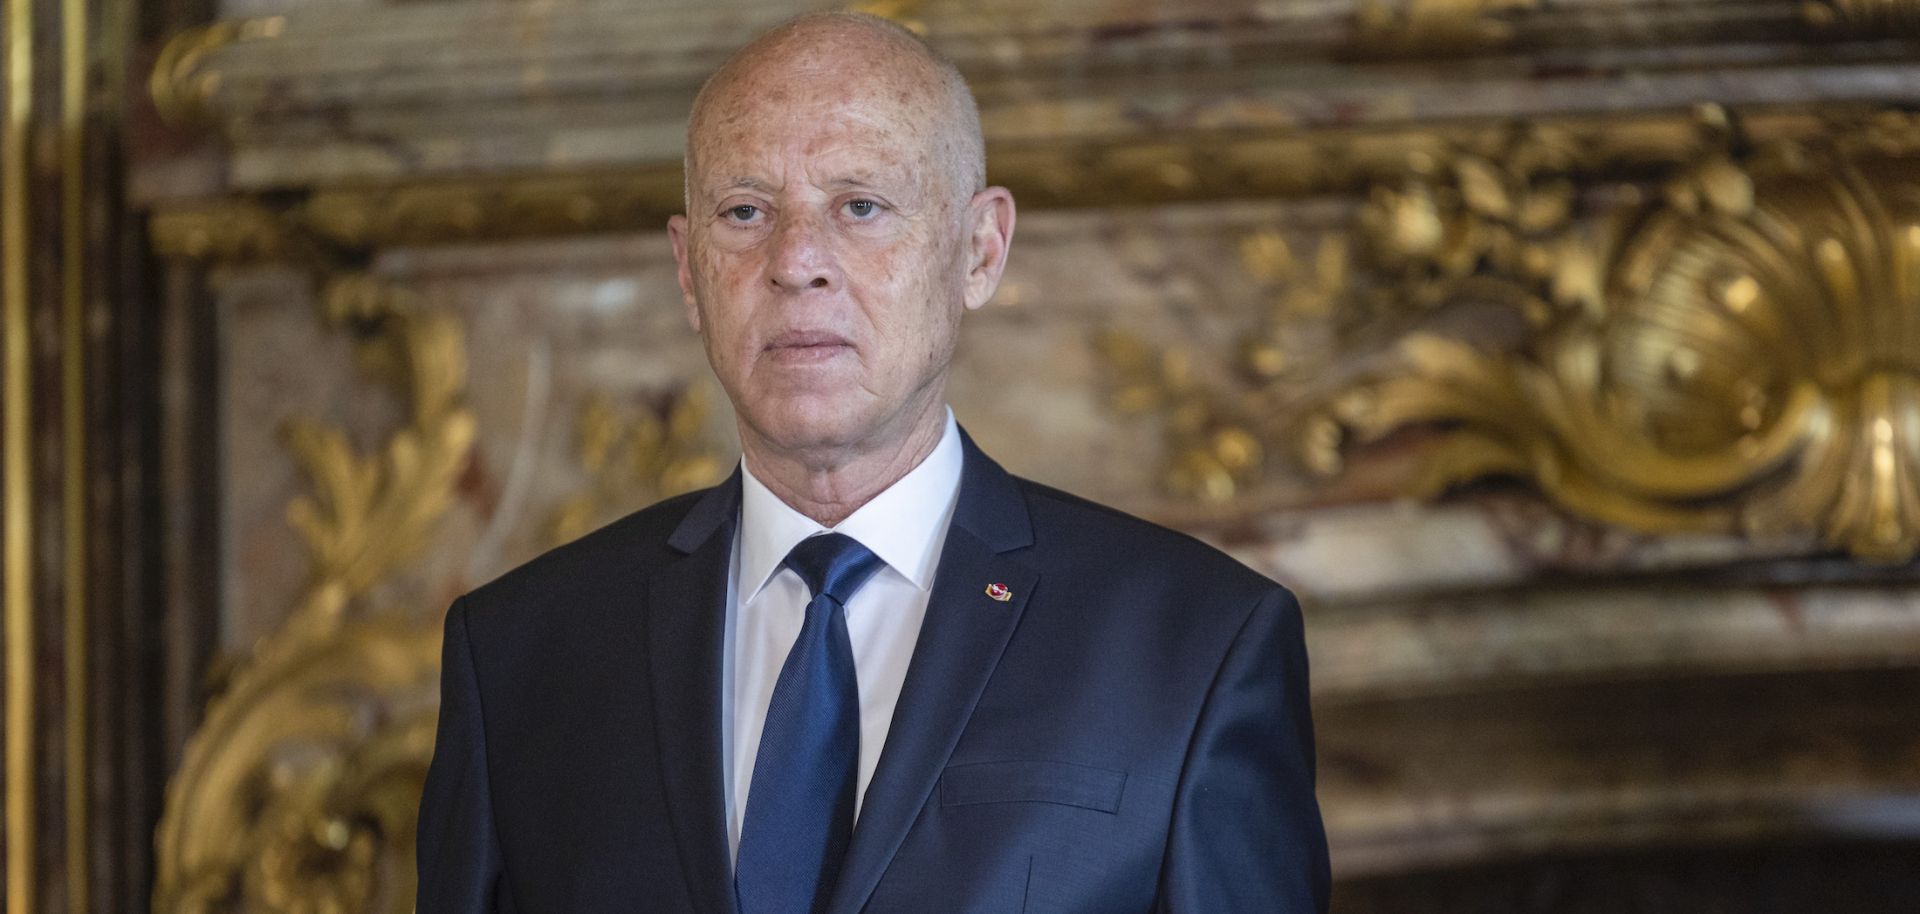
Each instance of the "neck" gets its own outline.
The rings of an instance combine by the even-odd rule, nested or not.
[[[925,410],[901,433],[852,447],[829,450],[784,450],[753,433],[743,420],[740,431],[745,458],[754,476],[787,505],[824,526],[832,528],[919,465],[939,443],[945,430],[946,410],[943,402],[936,399],[930,409]]]

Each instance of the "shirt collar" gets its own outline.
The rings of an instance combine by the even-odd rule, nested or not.
[[[942,437],[927,458],[832,529],[824,527],[785,503],[753,475],[742,458],[741,547],[736,587],[741,605],[750,602],[779,568],[786,555],[800,540],[829,529],[853,537],[923,592],[931,588],[941,540],[951,519],[960,484],[964,457],[954,416],[949,407]]]

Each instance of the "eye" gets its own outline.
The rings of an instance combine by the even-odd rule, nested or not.
[[[845,207],[849,214],[859,219],[867,219],[879,210],[878,204],[871,200],[863,199],[856,199],[848,202]]]
[[[739,223],[745,223],[753,221],[760,211],[757,207],[749,204],[741,204],[729,208],[725,212],[730,220]]]

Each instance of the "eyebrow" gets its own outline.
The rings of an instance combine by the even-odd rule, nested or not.
[[[708,192],[714,196],[721,196],[728,192],[738,190],[749,190],[767,193],[773,192],[773,186],[760,178],[748,176],[736,176],[729,179],[710,185]],[[823,187],[830,190],[851,189],[861,190],[868,189],[878,189],[883,183],[884,176],[860,175],[850,175],[831,179],[824,183]]]
[[[764,181],[756,177],[738,176],[726,181],[715,183],[708,188],[710,193],[717,193],[730,190],[741,189],[753,190],[765,192],[770,191],[771,187]]]

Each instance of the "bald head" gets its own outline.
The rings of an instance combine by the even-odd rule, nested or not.
[[[818,13],[782,24],[735,53],[701,90],[690,119],[686,165],[687,211],[667,220],[687,316],[736,412],[743,449],[761,480],[785,478],[783,498],[828,526],[911,467],[943,435],[945,385],[964,313],[987,304],[1004,270],[1015,219],[1014,199],[1006,188],[985,186],[979,117],[967,87],[955,69],[910,33],[877,17]]]
[[[977,106],[959,70],[907,29],[877,16],[842,11],[801,15],[770,30],[733,54],[705,83],[695,99],[689,122],[685,169],[691,183],[706,149],[741,121],[786,103],[798,104],[823,92],[842,100],[862,100],[912,113],[935,166],[961,201],[985,187],[985,153]]]

